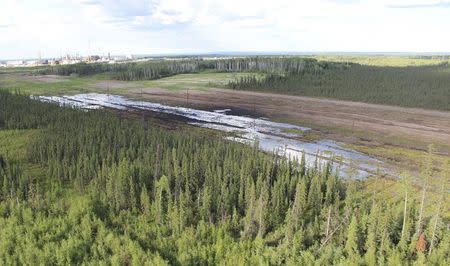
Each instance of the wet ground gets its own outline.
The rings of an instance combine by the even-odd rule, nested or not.
[[[333,161],[335,169],[339,168],[341,175],[357,178],[365,178],[377,172],[388,173],[384,163],[367,155],[353,150],[344,148],[342,144],[328,139],[309,141],[302,138],[304,134],[312,129],[291,124],[274,122],[264,118],[244,115],[236,115],[240,111],[229,108],[210,111],[166,105],[158,103],[128,99],[122,96],[92,93],[61,97],[49,96],[36,97],[42,101],[57,103],[85,109],[109,108],[123,110],[142,110],[177,116],[184,119],[187,123],[195,126],[217,130],[228,133],[226,139],[251,145],[257,145],[262,150],[268,152],[275,152],[294,160],[299,160],[304,152],[306,161],[309,166],[316,164],[322,165],[329,161]]]

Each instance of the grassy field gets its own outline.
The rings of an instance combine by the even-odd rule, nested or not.
[[[120,82],[112,79],[110,73],[82,76],[84,77],[72,76],[52,76],[48,79],[39,79],[31,74],[42,68],[36,67],[31,68],[6,68],[0,70],[0,87],[12,90],[19,90],[24,93],[30,94],[53,95],[70,94],[82,92],[97,91],[101,91],[109,84],[100,84],[103,82],[109,82],[111,91],[115,93],[125,93],[124,89],[140,87],[160,88],[171,90],[179,90],[190,89],[205,90],[211,87],[224,87],[231,81],[250,75],[250,73],[220,73],[207,71],[198,73],[188,74],[181,74],[155,80]],[[426,57],[400,56],[366,56],[334,55],[320,55],[312,57],[321,61],[344,62],[350,62],[373,66],[392,66],[396,67],[434,65],[450,61],[444,57]],[[251,73],[262,78],[264,74],[259,74]],[[450,71],[450,67],[446,70]]]
[[[35,76],[24,73],[16,73],[0,74],[0,88],[12,91],[20,91],[21,93],[33,95],[57,95],[72,94],[88,92],[103,92],[109,88],[110,93],[126,94],[127,90],[131,88],[157,88],[171,90],[185,90],[186,88],[198,90],[206,90],[212,87],[224,88],[229,81],[249,75],[249,73],[229,73],[203,72],[194,74],[181,74],[156,80],[140,81],[128,81],[128,82],[113,80],[106,74],[101,74],[85,77],[71,76],[67,77],[57,76]]]
[[[344,55],[340,56],[330,55],[326,55],[324,56],[314,56],[314,58],[320,61],[346,62],[352,63],[356,63],[364,65],[377,66],[388,66],[397,67],[414,66],[435,65],[445,63],[450,61],[441,57],[425,58],[421,58],[405,56],[356,56]]]
[[[21,72],[16,73],[0,74],[0,87],[12,91],[20,90],[21,93],[37,95],[57,95],[72,94],[88,92],[106,92],[106,88],[111,93],[132,96],[131,91],[135,92],[142,88],[157,88],[172,91],[181,91],[188,88],[194,90],[205,91],[212,87],[219,88],[224,88],[229,81],[251,74],[249,73],[228,73],[206,72],[191,74],[181,74],[156,80],[140,81],[131,81],[127,82],[123,81],[111,80],[109,74],[99,74],[86,77],[70,76],[66,77],[60,76],[35,76]],[[368,146],[355,143],[352,144],[354,149],[380,157],[388,160],[397,161],[398,165],[402,166],[415,165],[420,162],[419,152],[414,150],[417,149],[425,150],[429,143],[400,136],[382,136],[366,130],[362,131],[335,126],[328,128],[315,124],[309,124],[305,121],[282,121],[305,126],[309,126],[323,133],[323,137],[330,137],[337,136],[336,139],[346,139],[342,136],[351,136],[355,139],[369,139],[381,144]],[[375,58],[371,57],[367,59],[373,60],[378,59],[378,63],[386,64],[395,60],[391,57],[387,58],[385,57]],[[438,151],[442,150],[446,152],[450,149],[445,143],[436,143]],[[406,58],[394,58],[404,62],[413,62]],[[318,139],[318,136],[308,136],[304,138]]]
[[[435,169],[439,171],[444,171],[446,161],[450,159],[447,154],[450,152],[450,143],[446,143],[435,141],[431,142],[399,134],[397,135],[387,135],[381,134],[367,130],[356,129],[349,127],[333,125],[325,125],[314,122],[302,120],[284,119],[276,119],[277,122],[294,124],[315,129],[311,133],[304,136],[306,140],[313,140],[327,138],[346,143],[344,147],[364,153],[387,162],[394,167],[396,171],[408,171],[418,176],[421,168],[423,167],[424,159],[427,155],[426,149],[432,142],[437,152],[432,156],[435,163]]]
[[[192,89],[205,90],[212,87],[225,87],[229,81],[235,80],[237,78],[244,77],[250,75],[250,73],[229,73],[207,72],[200,72],[202,73],[188,74],[181,74],[173,76],[155,80],[151,80],[138,82],[130,82],[141,85],[148,87],[160,88],[172,90],[183,90],[187,88]]]
[[[90,87],[92,83],[98,80],[97,78],[93,77],[88,78],[68,77],[41,79],[34,76],[19,74],[0,74],[0,88],[12,91],[20,91],[21,93],[33,95],[60,95],[77,93],[91,91]]]

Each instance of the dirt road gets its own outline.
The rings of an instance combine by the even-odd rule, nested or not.
[[[172,91],[149,88],[144,88],[142,91],[145,98],[171,104],[196,106],[209,109],[226,107],[243,109],[255,112],[272,119],[316,125],[320,127],[339,127],[354,131],[368,131],[388,137],[405,137],[426,142],[437,142],[443,144],[450,144],[450,112],[437,111],[380,105],[306,97],[242,91],[237,91],[222,89],[212,89],[204,91]],[[130,89],[130,93],[137,97],[140,97],[141,89]]]

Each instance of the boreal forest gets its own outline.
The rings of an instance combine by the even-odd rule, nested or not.
[[[371,103],[442,110],[450,111],[450,92],[448,85],[450,81],[450,67],[446,61],[433,65],[403,66],[365,65],[353,62],[345,62],[323,61],[312,58],[298,57],[263,57],[226,58],[217,60],[195,58],[174,60],[155,60],[146,62],[113,64],[86,64],[60,65],[44,67],[34,70],[39,74],[50,74],[66,76],[74,75],[85,76],[91,76],[97,74],[105,74],[112,79],[126,81],[149,80],[172,76],[179,74],[209,72],[247,72],[251,74],[228,81],[227,87],[236,90],[271,92],[284,94],[331,98],[337,99]]]
[[[450,266],[450,0],[275,0],[0,0],[0,266],[66,266],[139,266],[143,265],[206,266]]]
[[[213,265],[450,265],[450,241],[448,207],[448,182],[450,174],[450,163],[438,170],[434,167],[432,146],[422,161],[420,179],[415,179],[405,173],[394,182],[401,184],[402,190],[397,191],[397,197],[388,198],[375,187],[368,187],[367,181],[340,176],[339,169],[333,170],[332,163],[306,166],[304,156],[290,160],[275,153],[265,153],[256,148],[226,140],[214,134],[204,134],[184,127],[174,130],[159,126],[149,117],[128,111],[94,110],[88,111],[36,101],[25,94],[1,91],[0,99],[0,264],[7,265]],[[277,69],[295,69],[300,73],[277,78],[269,77],[259,81],[242,80],[232,85],[239,90],[258,83],[264,88],[283,83],[287,92],[291,92],[290,81],[300,75],[306,75],[305,83],[309,83],[310,71],[302,72],[296,60],[290,65],[274,63]],[[201,66],[191,63],[167,63],[152,72],[142,68],[131,71],[120,70],[116,74],[118,78],[131,79],[174,72],[192,71]],[[232,66],[225,63],[219,68],[256,68],[249,62]],[[73,66],[74,71],[98,71],[90,67]],[[50,70],[66,74],[71,67]],[[345,73],[338,82],[346,82]],[[365,71],[363,67],[356,67],[356,71]],[[344,72],[346,68],[332,71]]]

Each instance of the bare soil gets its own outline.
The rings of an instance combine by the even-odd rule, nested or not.
[[[63,76],[53,75],[38,75],[22,74],[21,77],[22,78],[29,81],[35,82],[50,83],[54,83],[68,80],[68,78]]]
[[[272,119],[288,121],[295,123],[305,123],[327,128],[337,127],[357,131],[371,132],[386,137],[405,137],[409,139],[415,139],[421,142],[436,142],[442,144],[450,144],[450,112],[437,111],[414,108],[409,108],[344,101],[307,97],[283,95],[268,93],[229,90],[225,89],[212,89],[200,91],[192,90],[188,92],[184,91],[171,91],[154,88],[142,88],[144,98],[171,104],[193,106],[209,109],[220,108],[237,108],[251,111]],[[141,89],[130,89],[130,94],[136,97],[140,97]]]

